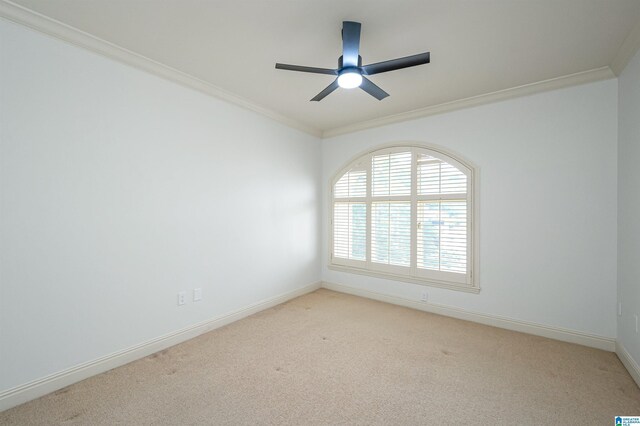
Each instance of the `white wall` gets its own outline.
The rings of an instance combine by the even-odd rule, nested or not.
[[[622,304],[622,315],[618,320],[618,342],[623,345],[636,362],[640,364],[640,336],[635,329],[635,316],[640,314],[640,51],[630,62],[619,77],[619,121],[618,188],[618,299]]]
[[[255,114],[0,19],[0,116],[1,124],[0,171],[0,393],[5,390],[268,298],[297,289],[320,280],[319,249],[320,141]],[[177,291],[189,291],[202,286],[205,300],[177,307]]]
[[[393,296],[419,301],[422,286],[328,270],[328,183],[332,176],[353,157],[382,144],[404,141],[424,142],[442,147],[463,156],[480,168],[480,295],[437,288],[428,288],[430,302],[461,308],[473,312],[500,316],[612,338],[616,336],[616,228],[617,80],[599,82],[510,100],[336,137],[323,141],[323,280]]]

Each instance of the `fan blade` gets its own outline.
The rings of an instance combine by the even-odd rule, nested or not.
[[[304,72],[322,74],[337,75],[339,71],[332,69],[310,67],[294,65],[286,64],[276,63],[275,68],[279,69]]]
[[[339,87],[337,80],[337,79],[328,86],[317,95],[313,98],[312,97],[311,101],[319,101],[326,97],[328,95]]]
[[[363,76],[362,84],[361,82],[360,88],[380,101],[390,95],[379,87],[369,80]]]
[[[401,58],[362,66],[363,75],[371,75],[405,68],[430,63],[430,52],[425,53],[423,53]]]
[[[357,22],[345,21],[343,23],[342,35],[343,43],[343,67],[355,67],[359,66],[358,60],[359,54],[359,48],[361,28],[361,24]]]

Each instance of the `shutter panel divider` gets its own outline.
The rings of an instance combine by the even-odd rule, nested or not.
[[[411,238],[410,249],[411,255],[410,259],[411,261],[410,266],[412,275],[416,275],[417,267],[417,234],[418,230],[417,209],[417,198],[418,178],[417,180],[418,172],[418,161],[417,163],[418,154],[417,149],[413,148],[411,150],[412,157],[411,160]]]

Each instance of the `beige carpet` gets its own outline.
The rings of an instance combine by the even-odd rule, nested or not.
[[[415,425],[420,424],[517,425],[611,425],[615,415],[640,415],[640,391],[613,353],[457,320],[324,290],[317,291],[135,362],[84,381],[0,414],[1,425],[81,424],[90,425],[132,425],[351,424]]]

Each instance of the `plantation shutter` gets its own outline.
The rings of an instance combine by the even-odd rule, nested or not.
[[[459,273],[465,273],[467,261],[467,212],[465,200],[454,200],[450,201],[418,202],[418,213],[417,264],[418,268]]]
[[[406,267],[410,266],[411,221],[411,202],[372,202],[372,242],[371,253],[372,261],[376,263],[386,264]]]
[[[334,186],[334,198],[343,198],[366,197],[366,170],[352,170],[343,175]]]
[[[417,190],[418,194],[417,217],[417,268],[422,269],[466,274],[467,270],[468,235],[467,224],[467,176],[456,167],[437,158],[424,154],[418,154],[417,161]]]
[[[472,268],[474,255],[471,241],[472,229],[471,188],[473,171],[461,161],[438,151],[415,147],[393,147],[379,150],[359,158],[333,182],[332,192],[333,196],[331,219],[331,264],[351,271],[396,279],[406,278],[411,282],[427,282],[435,286],[477,288],[473,283]]]
[[[424,154],[418,154],[417,158],[418,172],[418,195],[441,194],[467,194],[467,176],[455,167],[437,158]]]
[[[412,156],[411,152],[402,152],[398,153],[394,153],[374,156],[372,160],[372,197],[397,196],[410,196],[411,192],[411,160]]]
[[[367,170],[352,170],[344,174],[336,183],[333,190],[334,194],[333,223],[333,257],[338,258],[365,261],[367,250],[366,244],[367,214],[367,205],[365,201],[367,186]],[[361,197],[364,201],[352,201]]]
[[[334,256],[347,259],[366,260],[366,203],[336,202],[334,206]]]
[[[371,228],[371,261],[378,264],[382,264],[409,267],[411,262],[411,189],[412,155],[411,151],[407,151],[372,156],[372,183]]]

